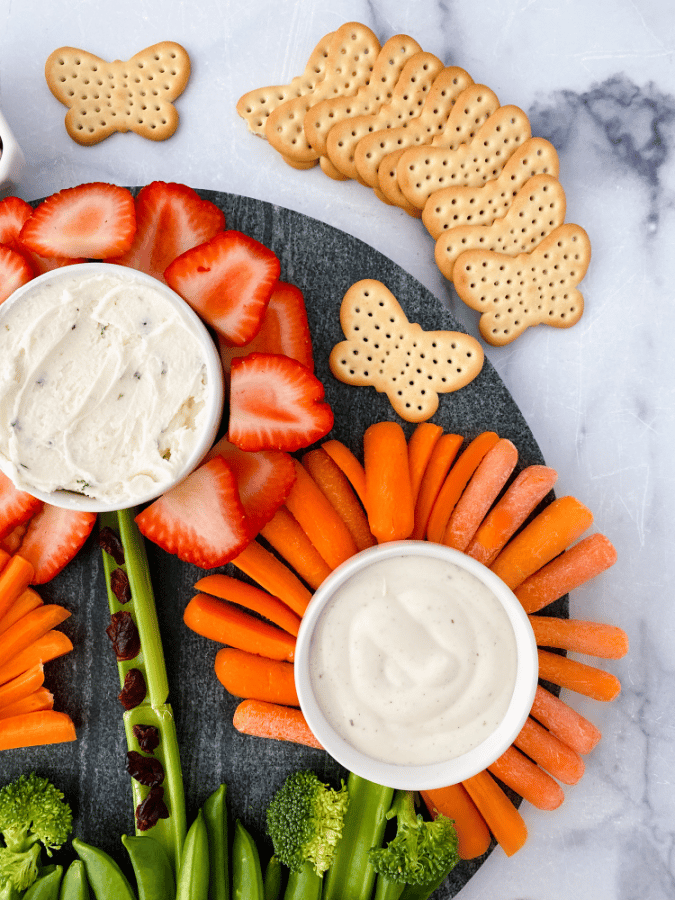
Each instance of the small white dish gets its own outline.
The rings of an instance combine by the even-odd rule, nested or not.
[[[297,640],[294,665],[296,686],[301,708],[311,730],[328,753],[348,770],[371,781],[391,787],[411,790],[432,789],[457,783],[480,772],[493,762],[510,746],[522,727],[531,709],[538,680],[538,660],[536,643],[529,620],[517,598],[500,579],[480,563],[462,553],[442,545],[424,541],[401,541],[384,544],[362,552],[348,560],[328,577],[315,593],[303,618]],[[406,556],[447,561],[478,579],[493,594],[508,617],[515,640],[516,663],[512,695],[505,713],[497,727],[475,747],[452,758],[420,765],[401,765],[376,758],[358,749],[338,732],[325,713],[316,695],[313,650],[322,619],[341,588],[357,575],[378,562]]]
[[[19,145],[13,135],[6,120],[0,110],[0,197],[17,182],[25,164],[24,156]]]

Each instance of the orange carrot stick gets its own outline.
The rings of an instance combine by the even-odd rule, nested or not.
[[[350,532],[359,551],[374,546],[376,542],[370,530],[367,517],[347,478],[339,467],[323,449],[317,448],[305,454],[302,459],[302,463],[344,522]]]
[[[446,545],[464,552],[472,538],[511,475],[517,463],[518,453],[514,444],[507,439],[499,439],[476,464],[476,459],[467,460],[465,468],[464,461],[473,445],[471,444],[453,467],[448,478],[455,477],[457,487],[461,492],[450,515],[441,541]],[[461,493],[462,481],[467,486]],[[475,465],[475,470],[472,475],[469,470]]]
[[[506,795],[487,770],[483,771],[462,782],[473,801],[485,820],[491,832],[508,857],[512,856],[523,846],[527,838],[527,829],[522,817]]]
[[[315,591],[332,570],[316,549],[303,529],[285,506],[281,506],[270,521],[261,530],[261,535],[283,558],[312,589]]]
[[[339,441],[332,439],[322,444],[322,448],[333,460],[341,469],[351,484],[365,508],[366,489],[365,471],[363,466],[349,448]]]
[[[0,619],[5,615],[12,605],[31,583],[35,574],[33,565],[21,556],[16,553],[7,563],[0,573]]]
[[[525,579],[566,549],[571,544],[589,527],[593,520],[590,510],[573,497],[567,496],[555,500],[505,546],[490,567],[512,590],[518,587]]]
[[[312,595],[308,589],[289,568],[280,561],[269,551],[253,540],[232,562],[234,566],[248,576],[267,592],[278,598],[300,616],[304,614]]]
[[[415,505],[423,476],[436,444],[444,432],[442,427],[428,422],[422,422],[416,426],[408,442],[408,449],[409,465],[413,505]]]
[[[239,732],[249,735],[297,743],[316,748],[323,749],[309,728],[303,714],[300,709],[256,700],[245,700],[236,707],[233,719],[233,725]]]
[[[562,783],[572,785],[577,783],[584,773],[585,765],[580,755],[533,719],[529,716],[513,743],[542,768]]]
[[[39,594],[31,588],[27,588],[15,601],[0,620],[0,635],[17,621],[33,609],[43,605],[43,601]]]
[[[1,709],[0,710],[0,719],[21,715],[31,712],[50,709],[53,709],[54,700],[53,695],[48,689],[43,686],[37,689],[27,696]]]
[[[231,602],[257,613],[280,627],[292,635],[297,636],[301,618],[277,598],[256,587],[224,574],[219,573],[203,577],[196,582],[195,586],[197,590]]]
[[[454,821],[458,839],[458,853],[461,859],[467,860],[476,858],[487,852],[491,842],[491,836],[485,821],[464,787],[461,783],[438,789],[420,791],[421,796],[431,816],[435,818],[437,814],[442,814]]]
[[[601,737],[601,732],[588,720],[555,695],[538,685],[530,715],[562,741],[580,754],[585,754],[591,751],[597,744]]]
[[[0,636],[0,660],[7,661],[30,646],[33,642],[70,616],[70,612],[56,604],[46,604],[33,610],[16,622]]]
[[[54,659],[70,652],[73,648],[73,644],[66,634],[57,630],[50,630],[32,642],[23,650],[15,655],[9,660],[0,664],[0,686],[38,663],[44,664]]]
[[[620,659],[628,652],[629,645],[628,636],[621,628],[608,624],[571,619],[531,615],[529,618],[538,646],[556,648],[608,659]]]
[[[483,432],[471,441],[450,469],[438,493],[429,517],[426,533],[427,539],[442,544],[450,517],[467,483],[488,451],[492,449],[500,440],[494,432]]]
[[[564,793],[559,784],[549,775],[512,745],[492,764],[488,768],[491,773],[506,785],[537,808],[543,810],[552,810],[558,808],[564,800]]]
[[[612,701],[620,692],[621,686],[618,678],[609,672],[545,650],[539,649],[539,677],[544,680],[594,699],[602,701]]]
[[[466,549],[467,554],[485,565],[489,566],[516,531],[552,489],[557,479],[557,473],[547,466],[533,465],[522,470],[487,515]]]
[[[613,565],[617,558],[616,549],[603,534],[595,533],[581,540],[523,581],[515,591],[526,612],[533,614]]]
[[[44,682],[44,672],[42,664],[37,664],[15,678],[0,686],[0,710],[9,705],[21,700],[42,686]]]
[[[204,594],[197,594],[189,602],[184,613],[184,622],[192,630],[206,638],[272,659],[293,661],[295,649],[295,637],[285,631],[246,613],[229,603]]]
[[[75,727],[71,719],[67,714],[51,710],[41,710],[0,720],[0,750],[4,750],[72,741],[76,739]]]
[[[5,550],[4,548],[0,547],[0,573],[3,571],[6,565],[9,561],[11,557],[10,553]]]
[[[414,525],[414,510],[412,498],[407,442],[402,428],[398,423],[385,421],[369,426],[364,435],[364,467],[366,475],[366,509],[371,532],[380,543],[410,538]]]
[[[286,501],[286,507],[298,522],[329,567],[333,569],[358,552],[353,538],[345,524],[314,480],[300,462],[294,459],[296,479]]]
[[[298,707],[299,703],[295,686],[293,664],[282,660],[272,660],[234,648],[227,647],[218,651],[215,661],[215,673],[222,685],[234,696],[246,699],[252,699]]]
[[[435,445],[421,481],[415,505],[414,517],[415,523],[411,539],[422,540],[427,532],[428,521],[437,498],[448,473],[463,442],[463,437],[453,434],[444,434]]]

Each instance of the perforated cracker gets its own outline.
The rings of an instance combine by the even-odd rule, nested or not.
[[[318,159],[319,155],[308,143],[304,130],[305,114],[316,104],[327,98],[339,96],[353,97],[359,88],[369,82],[374,63],[381,48],[377,36],[366,26],[353,21],[344,25],[334,33],[325,67],[325,75],[311,90],[301,96],[286,100],[270,113],[265,124],[265,134],[270,144],[283,155],[300,163]]]
[[[386,393],[395,411],[406,421],[415,422],[425,421],[435,413],[439,402],[439,393],[455,391],[472,381],[482,369],[484,356],[481,346],[474,338],[459,332],[440,331],[426,332],[417,323],[410,323],[394,295],[379,281],[368,279],[353,284],[342,300],[340,319],[346,340],[336,345],[330,355],[330,368],[337,379],[348,384],[374,387],[379,392]]]
[[[488,343],[498,346],[510,343],[527,328],[539,324],[545,324],[560,328],[572,327],[580,318],[584,308],[583,296],[576,287],[586,274],[591,254],[590,240],[583,228],[574,224],[563,224],[556,229],[530,253],[512,257],[492,251],[469,250],[459,256],[454,268],[454,284],[460,298],[470,307],[481,313],[479,325],[482,336]]]
[[[447,279],[452,280],[455,263],[460,254],[470,249],[492,250],[511,255],[531,251],[556,228],[565,221],[566,201],[564,191],[557,178],[550,175],[536,175],[529,179],[518,192],[510,208],[504,217],[497,219],[489,225],[464,225],[449,229],[438,238],[435,248],[435,257],[438,268]]]
[[[185,90],[190,74],[190,59],[184,48],[175,42],[164,41],[142,50],[127,61],[108,62],[86,51],[64,46],[51,53],[45,65],[45,77],[52,94],[69,109],[65,119],[66,130],[71,138],[83,146],[96,144],[115,132],[134,132],[145,138],[157,141],[165,140],[175,132],[180,118],[172,102]]]
[[[498,176],[515,150],[531,137],[530,123],[525,113],[518,106],[502,106],[489,117],[470,141],[453,148],[432,147],[410,148],[401,158],[397,167],[399,185],[404,195],[414,206],[423,209],[428,197],[436,191],[453,184],[478,186]]]

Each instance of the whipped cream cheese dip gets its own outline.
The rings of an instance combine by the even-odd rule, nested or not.
[[[59,277],[29,283],[23,294],[0,306],[0,467],[20,489],[50,493],[57,490],[76,492],[106,503],[128,506],[171,483],[188,460],[203,431],[208,382],[204,349],[190,319],[163,292],[165,287],[146,276],[118,266],[93,264],[58,270]]]
[[[473,574],[444,559],[410,554],[377,561],[354,574],[338,587],[317,622],[309,652],[309,670],[313,693],[324,716],[343,739],[369,757],[388,763],[417,766],[453,759],[473,749],[491,735],[504,718],[514,693],[518,660],[515,634],[507,612],[492,591]]]

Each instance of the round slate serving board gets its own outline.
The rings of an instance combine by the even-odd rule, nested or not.
[[[3,752],[0,756],[0,784],[33,769],[53,780],[63,790],[75,813],[74,834],[108,851],[124,867],[126,855],[119,840],[123,833],[133,833],[133,810],[128,776],[116,662],[105,631],[109,618],[100,551],[93,537],[78,558],[41,592],[46,601],[63,603],[73,614],[62,627],[76,645],[73,653],[46,666],[46,685],[55,693],[55,708],[68,712],[77,724],[78,740],[72,744]],[[263,857],[272,850],[264,831],[264,810],[272,795],[290,772],[307,767],[336,782],[345,773],[322,751],[242,736],[233,730],[232,717],[237,701],[226,693],[214,676],[213,663],[218,646],[190,632],[182,623],[182,613],[203,570],[186,565],[150,544],[148,550],[170,682],[170,700],[177,719],[189,823],[206,796],[222,782],[227,784],[231,819],[241,818],[260,845]],[[450,312],[428,290],[391,261],[362,242],[316,220],[259,200],[213,191],[198,192],[224,210],[228,227],[242,231],[271,247],[281,259],[281,279],[295,284],[304,292],[313,340],[317,373],[336,416],[332,436],[341,439],[359,455],[363,432],[372,421],[397,418],[386,397],[369,388],[347,386],[333,379],[328,367],[328,351],[343,338],[339,323],[339,307],[346,290],[359,279],[374,278],[383,282],[399,300],[410,321],[418,322],[427,330],[464,330]],[[523,416],[488,360],[478,378],[457,393],[443,395],[434,422],[469,439],[487,428],[513,441],[519,450],[519,467],[544,461]],[[459,864],[434,898],[441,900],[455,896],[487,857]],[[414,427],[402,422],[408,435]]]

